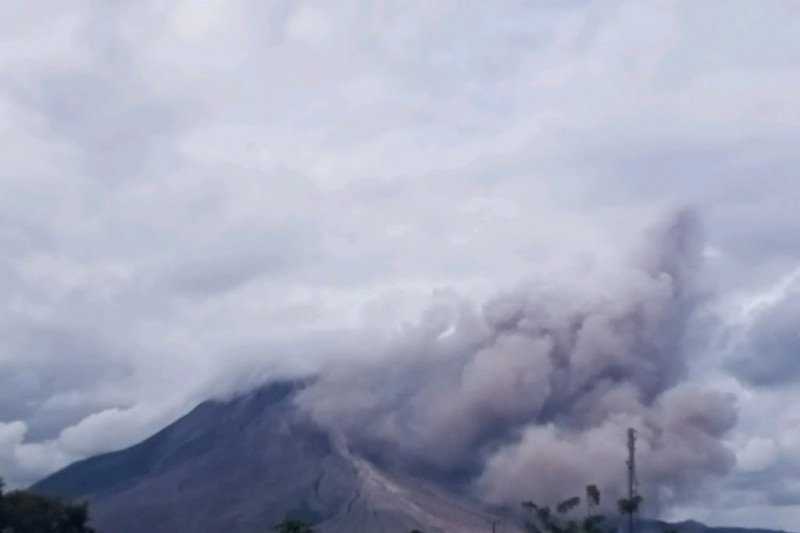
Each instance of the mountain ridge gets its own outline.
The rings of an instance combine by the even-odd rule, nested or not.
[[[321,533],[407,533],[414,529],[430,532],[458,531],[467,533],[491,531],[494,521],[497,533],[520,533],[522,529],[511,514],[498,512],[432,482],[397,472],[388,472],[364,458],[355,456],[293,405],[293,399],[305,382],[274,382],[226,401],[214,400],[201,403],[185,415],[135,446],[78,461],[32,485],[33,492],[70,499],[85,499],[91,503],[92,523],[102,533],[253,533],[265,531],[287,516],[316,523],[315,529]],[[676,524],[647,520],[640,533],[662,532],[666,526],[682,533],[767,533],[771,531],[740,528],[709,528],[693,521]]]
[[[59,497],[87,499],[92,505],[93,521],[100,531],[147,532],[263,531],[288,515],[317,523],[318,531],[334,533],[348,531],[409,531],[417,527],[432,531],[484,531],[490,515],[422,480],[406,479],[380,471],[365,459],[351,455],[291,404],[292,397],[304,384],[296,382],[278,382],[227,401],[210,401],[200,404],[184,416],[139,444],[128,448],[79,461],[31,486],[32,491]],[[202,508],[199,518],[190,508]]]

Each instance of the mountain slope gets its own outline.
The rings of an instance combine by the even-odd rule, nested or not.
[[[43,494],[90,500],[93,524],[102,533],[262,533],[287,516],[313,522],[318,533],[406,533],[416,528],[428,533],[451,532],[474,533],[490,531],[495,520],[497,533],[522,533],[511,518],[487,514],[477,502],[467,502],[424,480],[387,472],[335,445],[333,438],[296,410],[292,400],[303,384],[283,382],[273,384],[226,402],[211,401],[201,404],[190,413],[143,442],[124,450],[93,457],[69,466],[34,485],[31,489]],[[672,530],[682,533],[771,533],[766,530],[707,527],[694,521],[672,524],[642,519],[637,530],[641,533],[661,533]]]
[[[235,533],[263,532],[286,516],[300,517],[319,524],[319,532],[405,533],[415,528],[431,531],[484,531],[493,518],[420,480],[388,475],[369,463],[335,447],[330,437],[294,409],[291,400],[299,385],[280,382],[227,402],[206,402],[154,436],[131,448],[78,462],[34,485],[33,491],[72,498],[86,498],[91,502],[94,523],[101,532],[130,533],[228,532]]]

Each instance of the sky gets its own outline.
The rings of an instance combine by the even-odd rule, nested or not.
[[[430,319],[430,308],[446,294],[479,304],[522,284],[598,287],[650,238],[649,228],[680,210],[689,210],[703,228],[702,266],[697,278],[705,298],[690,318],[703,339],[693,339],[686,382],[711,387],[734,398],[738,422],[721,437],[737,460],[728,473],[713,480],[713,498],[664,510],[668,518],[690,517],[713,524],[792,528],[800,521],[800,325],[800,183],[795,173],[800,155],[800,4],[792,0],[734,1],[357,1],[57,2],[33,1],[0,4],[0,139],[3,155],[0,180],[0,473],[10,486],[24,486],[76,459],[134,444],[209,396],[231,394],[271,377],[311,373],[346,360],[354,338],[373,340]]]

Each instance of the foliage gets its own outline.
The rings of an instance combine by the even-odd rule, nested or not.
[[[591,484],[586,487],[586,493],[587,501],[589,505],[595,507],[600,504],[600,493],[598,488],[595,484]]]
[[[531,501],[522,502],[522,506],[529,512],[529,517],[525,525],[526,529],[532,533],[605,533],[604,524],[606,518],[602,515],[592,513],[593,509],[600,504],[600,494],[598,489],[594,484],[586,487],[587,511],[586,516],[581,519],[570,515],[581,503],[581,497],[571,497],[557,504],[554,513],[548,506],[540,506]]]
[[[573,511],[580,506],[581,498],[576,496],[567,499],[557,504],[554,513],[548,506],[540,506],[531,501],[522,502],[522,506],[530,513],[525,525],[527,530],[533,533],[607,533],[615,529],[607,525],[605,516],[595,512],[601,501],[600,492],[596,485],[588,485],[585,490],[586,498],[586,513],[582,520],[572,516]],[[618,501],[619,512],[624,515],[632,515],[639,511],[643,498],[637,495],[632,498],[623,498]]]
[[[285,519],[272,528],[280,533],[315,533],[311,525],[301,520]]]
[[[12,531],[16,533],[94,533],[94,530],[87,525],[89,517],[87,504],[70,504],[25,491],[12,491],[4,494],[0,489],[0,531]],[[2,482],[0,478],[0,487],[2,487]]]
[[[563,514],[567,513],[579,505],[581,500],[580,497],[572,497],[558,504],[556,508],[559,514]]]
[[[628,514],[628,515],[636,513],[638,511],[642,501],[642,497],[637,495],[631,498],[625,498],[618,500],[618,509],[621,514]]]

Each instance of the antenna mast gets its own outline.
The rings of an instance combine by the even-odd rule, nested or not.
[[[626,462],[628,473],[628,500],[631,505],[628,515],[628,533],[634,533],[634,521],[635,503],[638,499],[637,492],[636,465],[635,460],[636,432],[634,428],[628,428],[628,459]]]

